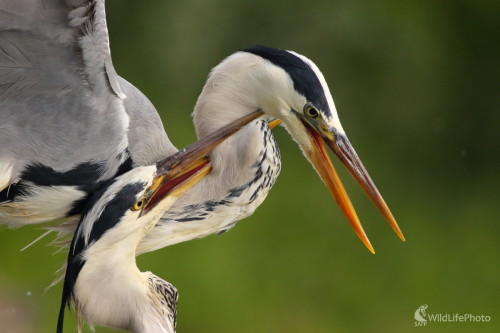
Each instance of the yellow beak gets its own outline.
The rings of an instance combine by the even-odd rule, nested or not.
[[[363,228],[341,181],[332,163],[324,146],[324,141],[330,147],[380,211],[401,240],[405,241],[403,234],[392,214],[363,165],[346,136],[341,134],[335,135],[329,132],[320,134],[310,125],[307,122],[303,121],[312,144],[311,150],[306,153],[321,178],[335,199],[340,208],[350,223],[355,232],[367,248],[373,253],[376,253]]]

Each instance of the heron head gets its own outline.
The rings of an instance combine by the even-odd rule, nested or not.
[[[187,190],[210,171],[208,160],[202,158],[178,170],[174,167],[166,171],[161,167],[172,160],[168,159],[157,165],[137,167],[105,183],[101,189],[92,195],[85,208],[70,247],[64,280],[63,293],[58,323],[58,332],[62,332],[65,306],[73,300],[79,316],[92,325],[107,326],[125,329],[133,329],[130,325],[144,322],[147,325],[155,320],[145,320],[143,314],[136,320],[130,320],[152,300],[161,311],[175,312],[175,303],[169,302],[163,310],[164,303],[154,301],[159,297],[151,297],[151,293],[142,293],[141,288],[135,288],[142,283],[151,287],[151,273],[142,276],[135,265],[136,248],[140,241],[183,192]],[[114,292],[110,285],[123,286],[125,291]],[[132,301],[139,309],[126,305]],[[129,286],[130,281],[140,281]],[[145,313],[151,317],[155,312]],[[119,309],[110,313],[109,309]]]
[[[231,56],[214,69],[205,89],[213,89],[217,84],[226,85],[226,91],[219,103],[226,103],[226,98],[233,98],[232,106],[236,108],[240,105],[252,106],[256,109],[260,109],[270,118],[278,118],[300,147],[304,155],[311,163],[335,199],[357,234],[370,251],[375,253],[365,233],[347,194],[336,172],[325,148],[325,143],[347,168],[382,214],[399,237],[405,239],[393,216],[349,141],[340,123],[332,96],[322,73],[311,60],[295,52],[259,46],[240,51]],[[210,103],[218,103],[213,98]]]
[[[94,193],[84,212],[75,237],[84,241],[85,244],[91,244],[100,240],[106,234],[110,243],[132,236],[139,236],[139,239],[153,227],[161,216],[173,203],[182,192],[193,184],[193,180],[188,179],[194,175],[202,176],[210,171],[208,161],[200,161],[192,168],[174,177],[159,172],[158,166],[149,166],[137,167],[109,182],[99,191]],[[113,235],[113,239],[109,239]]]

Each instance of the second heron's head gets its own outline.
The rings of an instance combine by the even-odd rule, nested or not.
[[[359,221],[355,211],[325,149],[324,144],[328,146],[346,167],[387,220],[399,237],[404,240],[403,235],[393,216],[350,143],[339,120],[333,99],[323,74],[311,60],[295,52],[261,46],[241,50],[230,56],[213,69],[199,98],[193,116],[198,135],[202,137],[231,121],[258,109],[263,111],[268,120],[278,119],[291,135],[330,191],[357,234],[370,251],[374,251]]]

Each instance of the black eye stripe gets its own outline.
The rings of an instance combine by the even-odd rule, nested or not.
[[[254,47],[243,49],[242,51],[251,53],[261,57],[267,60],[286,71],[292,80],[293,81],[295,90],[317,106],[326,117],[331,117],[331,111],[328,104],[324,89],[326,89],[321,83],[316,72],[312,68],[310,65],[293,53],[284,50],[260,46],[254,46]]]

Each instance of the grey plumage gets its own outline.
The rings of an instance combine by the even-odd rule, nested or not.
[[[70,212],[74,201],[81,199],[95,188],[71,192],[74,198],[51,198],[62,206],[49,212],[35,210],[36,204],[23,203],[22,194],[31,193],[39,178],[44,177],[47,170],[63,174],[87,165],[85,172],[78,172],[59,184],[50,184],[60,186],[91,185],[110,178],[134,166],[151,164],[177,151],[168,140],[156,110],[144,95],[132,85],[117,75],[111,62],[103,1],[65,1],[1,0],[0,5],[0,106],[1,114],[0,135],[0,190],[5,201],[12,201],[7,207],[0,206],[0,218],[2,222],[14,225],[47,221],[62,217]],[[25,173],[29,167],[34,171],[25,179]],[[9,206],[17,208],[17,212],[13,213]],[[119,170],[128,162],[124,170]],[[43,166],[43,170],[33,170]],[[70,191],[62,191],[65,196]]]
[[[177,150],[169,141],[156,110],[144,95],[130,83],[116,75],[112,65],[104,13],[103,1],[1,1],[0,43],[1,93],[0,154],[0,222],[14,226],[49,221],[59,218],[79,214],[88,197],[106,181],[134,167],[151,164],[172,154]],[[201,184],[202,189],[192,190],[173,210],[180,213],[177,217],[170,213],[162,223],[167,228],[157,228],[161,235],[142,247],[140,253],[171,244],[163,235],[170,239],[170,223],[183,222],[186,214],[199,214],[194,208],[225,200],[254,179],[254,165],[266,150],[264,138],[271,136],[265,123],[250,126],[224,146],[214,158],[217,171]],[[234,201],[229,200],[209,216],[217,219],[216,226],[204,228],[203,235],[221,231],[253,212],[257,205],[239,211],[246,203],[240,200],[231,207]],[[211,127],[207,130],[200,127],[199,136],[204,136],[242,115],[232,112],[230,103],[226,108],[220,108],[218,117],[211,117]],[[278,150],[273,142],[274,166],[279,165]],[[214,111],[204,110],[198,113],[203,120]],[[219,214],[225,207],[235,211],[231,214]],[[270,186],[266,187],[257,203],[261,203]],[[225,156],[228,147],[238,155]],[[184,240],[203,236],[187,234]],[[273,175],[272,185],[279,171],[278,167]],[[68,227],[69,232],[75,227],[74,223]],[[256,196],[247,201],[256,201]],[[194,222],[192,228],[199,229]]]

